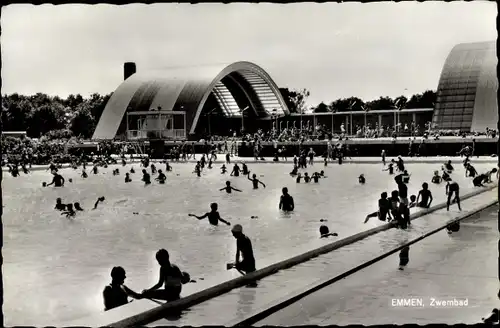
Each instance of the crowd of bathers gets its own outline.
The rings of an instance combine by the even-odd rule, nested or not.
[[[180,298],[183,284],[194,282],[187,272],[181,271],[175,264],[171,263],[168,251],[160,249],[155,256],[160,267],[158,284],[139,293],[133,291],[124,284],[126,273],[123,267],[114,267],[111,272],[112,282],[102,291],[106,310],[128,303],[128,298],[172,301]],[[391,222],[397,227],[406,230],[410,224],[410,207],[430,208],[433,198],[427,182],[423,184],[418,196],[412,195],[408,198],[408,185],[411,175],[406,169],[401,155],[386,164],[386,155],[384,150],[382,154],[383,171],[388,171],[389,175],[397,173],[394,178],[397,188],[390,193],[383,192],[378,202],[378,210],[366,216],[365,223],[371,218],[376,217],[380,220]],[[236,240],[236,260],[226,265],[227,270],[235,269],[242,274],[253,273],[256,269],[251,241],[243,232],[242,226],[236,223],[230,231]],[[289,173],[299,184],[301,181],[319,183],[320,179],[327,178],[324,171],[300,174],[299,169],[304,170],[314,164],[315,152],[311,149],[303,149],[293,160],[293,170]],[[441,167],[441,173],[435,171],[430,183],[437,184],[446,182],[447,210],[455,202],[461,211],[458,183],[452,180],[454,168],[450,160]],[[220,167],[221,175],[241,176],[247,177],[254,189],[267,186],[254,174],[250,177],[251,172],[245,162],[231,164],[230,152],[225,153],[225,163]],[[154,180],[163,185],[167,178],[164,172],[146,157],[141,160],[142,172],[142,180],[146,186],[152,183],[151,175],[156,175]],[[466,177],[471,177],[475,186],[481,186],[492,181],[492,175],[498,172],[496,168],[479,175],[467,155],[463,162]],[[210,224],[216,226],[221,222],[227,225],[232,224],[220,216],[218,203],[211,203],[209,212],[200,215],[187,214],[199,220],[207,218]],[[210,169],[217,157],[216,151],[212,149],[201,156],[195,165],[193,173],[200,177],[204,169]],[[78,211],[86,211],[79,202],[65,204],[62,199],[57,198],[55,208],[69,219],[73,219]],[[288,188],[284,187],[277,207],[284,212],[294,211],[295,207],[294,199],[288,192]],[[51,186],[60,187],[64,186],[65,180],[55,163],[50,163],[49,168],[53,176],[52,182],[41,184],[45,187]],[[111,164],[118,164],[118,161],[108,156],[94,158],[91,171],[94,175],[99,173],[99,167],[107,168]],[[339,152],[326,152],[323,161],[325,168],[337,155],[340,165],[345,156],[341,147]],[[85,179],[89,176],[86,171],[87,158],[82,157],[72,162],[72,167],[76,170],[81,164],[82,168],[81,178]],[[320,239],[339,235],[330,232],[329,228],[324,224],[319,227]],[[400,252],[400,270],[408,263],[409,246]],[[225,186],[219,189],[227,193],[241,192],[227,181]],[[133,165],[125,175],[125,184],[132,181],[131,174],[135,173]],[[98,204],[105,201],[105,196],[100,196],[94,204],[93,210],[97,209]],[[165,172],[172,171],[172,166],[164,159]],[[358,178],[359,184],[365,184],[367,180],[362,173]],[[124,167],[128,164],[123,153],[120,164]],[[112,175],[120,175],[120,168],[113,168]],[[449,232],[456,231],[457,227],[450,226]],[[14,176],[19,176],[19,172],[10,172]],[[230,172],[226,167],[232,164]]]

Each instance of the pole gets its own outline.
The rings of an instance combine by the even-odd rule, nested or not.
[[[211,136],[211,113],[212,115],[211,111],[208,115],[208,124],[209,132],[209,136]]]
[[[334,121],[333,116],[333,112],[332,110],[331,117],[331,131],[332,135],[334,132],[333,129],[334,131]]]
[[[350,135],[352,138],[353,134],[353,119],[352,110],[351,108],[350,115]]]
[[[126,116],[126,129],[127,133],[126,131],[127,136],[126,137],[128,141],[129,137],[129,113],[127,113]]]

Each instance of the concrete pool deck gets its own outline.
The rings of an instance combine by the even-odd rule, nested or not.
[[[393,255],[347,278],[310,295],[256,323],[255,326],[277,325],[282,326],[309,325],[346,325],[350,324],[373,325],[413,323],[418,324],[440,323],[447,324],[454,324],[458,323],[471,324],[477,323],[500,304],[497,295],[499,288],[498,275],[498,233],[497,226],[498,204],[462,221],[460,231],[447,236],[444,232],[429,237],[410,247],[410,262],[404,271],[397,270],[398,254]],[[468,300],[468,304],[443,306],[436,303],[453,299],[460,300]],[[398,304],[402,299],[416,302],[413,306],[402,306]]]

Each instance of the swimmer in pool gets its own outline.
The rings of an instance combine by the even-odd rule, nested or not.
[[[151,164],[151,172],[152,174],[156,174],[157,170],[155,165],[153,164]]]
[[[391,162],[386,169],[381,170],[384,171],[388,171],[390,175],[394,174],[394,163]],[[393,159],[392,161],[394,161]]]
[[[54,171],[53,174],[53,179],[51,183],[47,184],[47,187],[53,184],[54,184],[55,187],[63,187],[64,185],[65,179],[58,173]]]
[[[239,192],[243,192],[242,191],[231,186],[231,185],[230,181],[226,181],[226,186],[218,190],[221,191],[227,191],[225,192],[229,194],[232,193],[232,190]]]
[[[449,207],[451,203],[451,199],[454,194],[455,194],[455,196],[454,200],[457,204],[460,211],[461,211],[460,201],[459,192],[459,186],[457,182],[453,181],[450,179],[447,180],[446,190],[445,192],[448,197],[447,198],[447,211],[449,211]]]
[[[155,180],[159,182],[161,184],[165,184],[166,179],[167,179],[166,175],[161,171],[163,170],[158,170],[158,176]]]
[[[242,225],[236,224],[231,230],[233,236],[236,240],[236,246],[237,246],[235,262],[227,264],[227,269],[235,268],[242,273],[247,274],[256,271],[255,259],[254,257],[253,248],[250,240],[247,236],[243,234]],[[240,261],[240,255],[243,258]]]
[[[253,174],[251,179],[250,177],[250,172],[248,172],[247,176],[248,180],[252,182],[253,186],[253,189],[258,189],[259,182],[265,189],[266,185],[264,183],[257,178],[256,174]]]
[[[434,171],[434,175],[431,180],[432,183],[436,184],[440,184],[442,182],[442,178],[439,174],[439,171]]]
[[[206,213],[202,216],[198,216],[193,214],[189,214],[187,215],[191,217],[195,217],[199,220],[206,218],[208,218],[209,224],[217,226],[219,221],[220,221],[226,224],[226,225],[230,225],[230,223],[229,222],[222,219],[218,211],[218,205],[217,203],[213,203],[209,206],[211,207],[211,211]]]
[[[469,163],[468,162],[465,166],[465,177],[470,177],[474,178],[478,173],[474,167]]]
[[[322,170],[321,169],[320,176],[320,177],[324,178],[328,178],[325,176],[325,172]]]
[[[451,163],[451,160],[448,160],[448,162],[444,164],[444,168],[449,172],[447,173],[450,173],[454,171],[454,168]]]
[[[165,171],[167,172],[172,171],[172,168],[168,162],[165,162]]]
[[[400,157],[402,156],[398,156],[398,159],[396,163],[397,165],[398,170],[401,172],[403,172],[405,169],[404,162],[402,158]]]
[[[320,238],[327,238],[331,236],[338,236],[338,234],[336,233],[330,233],[329,228],[325,225],[321,225],[319,229],[320,234]]]
[[[142,181],[147,185],[151,184],[151,178],[149,173],[144,169],[142,170],[143,176]]]
[[[66,205],[66,211],[64,211],[60,214],[62,215],[66,215],[67,218],[72,217],[73,217],[77,214],[76,213],[73,208],[73,203],[72,205],[71,203]]]
[[[295,176],[301,173],[298,173],[298,166],[296,165],[294,165],[294,167],[292,171],[290,173],[291,176]]]
[[[300,183],[302,178],[302,177],[301,173],[298,173],[296,177],[296,183]]]
[[[239,177],[239,174],[241,170],[238,165],[239,164],[234,164],[234,165],[233,169],[230,175],[231,176]]]
[[[244,163],[242,163],[242,174],[247,176],[251,173],[250,172],[248,169],[247,165]]]
[[[139,299],[143,297],[141,295],[133,291],[124,285],[124,283],[126,276],[125,270],[121,267],[114,267],[111,271],[112,282],[104,288],[103,292],[103,296],[105,311],[124,305],[129,303],[128,297]]]
[[[135,171],[133,167],[130,169],[130,173],[133,173],[131,174],[135,173]]]
[[[221,174],[225,174],[227,171],[227,169],[224,163],[221,167]]]
[[[417,205],[416,201],[417,197],[415,195],[411,195],[410,198],[410,202],[408,206],[408,208],[413,208]]]
[[[361,184],[365,184],[366,180],[364,176],[364,174],[361,174],[358,178],[359,183]]]
[[[305,183],[309,183],[311,179],[307,172],[306,173],[305,171],[304,176],[303,178]]]
[[[279,208],[281,210],[285,212],[289,212],[294,211],[294,201],[292,196],[290,194],[289,196],[288,190],[285,186],[283,189],[282,187],[282,196],[280,197]]]
[[[99,197],[95,203],[93,210],[95,210],[100,202],[102,202],[106,199],[104,198],[106,197],[103,196]]]
[[[125,175],[125,183],[133,182],[132,181],[130,177],[130,174],[127,172]]]
[[[74,204],[74,208],[78,211],[84,211],[84,210],[81,206],[79,202],[75,202]]]
[[[88,174],[86,173],[85,169],[83,169],[81,175],[81,177],[85,179],[86,178],[88,178]]]
[[[92,171],[93,169],[93,174],[98,174],[98,169],[97,165],[94,165]]]
[[[381,192],[381,197],[378,202],[378,204],[379,210],[368,215],[365,219],[364,223],[367,223],[369,219],[373,217],[377,217],[382,221],[386,221],[387,217],[391,220],[391,213],[390,215],[391,204],[387,197],[389,197],[388,196],[387,192],[383,192],[382,194]]]
[[[201,177],[201,169],[202,171],[201,163],[198,161],[193,172],[194,173],[199,177]]]
[[[64,211],[66,209],[66,205],[62,203],[62,199],[61,198],[57,198],[56,201],[55,209],[60,211]]]
[[[429,191],[427,182],[422,184],[422,189],[419,191],[417,199],[417,206],[423,208],[429,208],[433,200],[432,194],[430,190]]]
[[[319,173],[315,172],[311,175],[313,176],[311,177],[314,182],[315,183],[319,183],[319,177],[320,179]]]
[[[408,184],[410,180],[411,174],[408,173],[407,170],[404,170],[402,175],[402,179],[403,183]]]

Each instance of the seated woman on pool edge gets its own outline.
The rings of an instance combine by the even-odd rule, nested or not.
[[[182,289],[183,274],[178,267],[170,262],[168,250],[160,249],[156,254],[156,258],[160,266],[159,277],[158,283],[149,289],[143,290],[142,297],[155,299],[159,299],[169,301],[179,300]],[[164,285],[163,289],[160,288]]]

